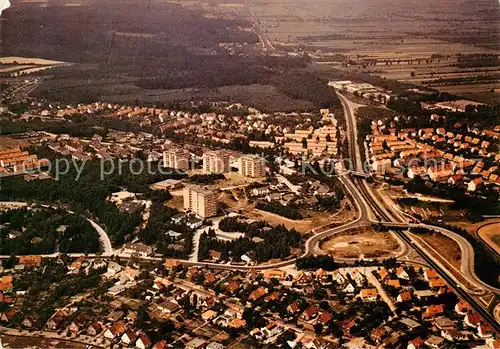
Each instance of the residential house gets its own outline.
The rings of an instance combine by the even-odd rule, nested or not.
[[[232,319],[227,323],[227,327],[233,328],[237,329],[242,328],[246,326],[246,321],[242,319],[236,317]]]
[[[125,243],[122,249],[125,253],[133,255],[138,255],[144,257],[146,257],[152,255],[153,251],[152,247],[149,246],[144,244],[138,243]]]
[[[130,330],[126,330],[121,337],[121,342],[127,345],[132,346],[135,344],[137,336],[136,336],[135,332]]]
[[[355,287],[351,284],[353,283],[348,283],[346,287],[343,290],[344,293],[351,294],[355,292]]]
[[[429,282],[430,280],[438,277],[439,276],[435,269],[428,269],[426,271],[425,269],[424,276],[425,280]]]
[[[415,349],[422,348],[424,344],[424,342],[421,337],[416,337],[416,338],[410,341],[409,342],[407,348],[408,349]]]
[[[356,324],[357,323],[353,320],[348,320],[342,323],[342,329],[344,336],[351,336],[351,331],[354,327]]]
[[[23,327],[28,328],[32,328],[36,323],[38,319],[38,315],[35,313],[30,313],[23,319],[22,323]]]
[[[212,310],[208,310],[201,315],[203,320],[207,321],[211,321],[213,319],[217,316],[217,312],[216,312]]]
[[[412,297],[412,294],[409,292],[401,292],[397,297],[397,302],[401,302],[399,303],[411,301]]]
[[[365,278],[363,274],[357,269],[355,269],[351,272],[351,276],[352,278],[356,283],[359,287],[363,286],[365,282]]]
[[[286,309],[288,313],[294,314],[300,311],[300,309],[297,303],[295,302],[291,302]]]
[[[478,326],[478,332],[477,332],[479,337],[484,339],[485,338],[490,338],[492,337],[494,332],[492,326],[488,324],[482,324]]]
[[[383,339],[387,334],[387,331],[383,328],[385,327],[378,327],[371,331],[370,338],[377,344],[381,343]]]
[[[442,304],[438,304],[436,305],[431,305],[426,308],[422,315],[423,318],[436,317],[434,316],[442,315],[444,312],[444,308]]]
[[[89,326],[86,331],[89,336],[94,337],[101,333],[103,328],[102,327],[101,323],[94,321]]]
[[[481,177],[477,177],[469,182],[467,186],[467,190],[470,191],[475,191],[479,189],[483,184],[483,180]]]
[[[104,333],[104,337],[109,339],[112,340],[117,337],[122,335],[125,331],[125,325],[123,321],[117,321],[117,322],[110,326]]]
[[[274,269],[272,270],[264,270],[263,273],[263,278],[267,280],[275,278],[274,279],[282,280],[286,278],[287,274],[285,271],[278,269]]]
[[[331,315],[327,312],[323,312],[318,318],[318,322],[325,324],[329,322],[331,319]]]
[[[188,349],[204,349],[207,344],[207,342],[206,341],[199,338],[194,338],[186,344],[185,348]]]
[[[447,340],[451,342],[455,342],[466,341],[470,338],[469,337],[465,332],[459,331],[455,328],[450,328],[448,329],[443,329],[441,332],[441,336]]]
[[[477,313],[467,313],[464,318],[464,322],[467,326],[472,327],[478,327],[483,321],[482,317]]]
[[[389,273],[385,267],[382,267],[378,272],[379,275],[381,280],[385,280],[389,275]]]
[[[308,321],[314,318],[318,315],[318,309],[313,305],[306,308],[306,310],[302,313],[301,317],[305,320]]]
[[[387,281],[387,285],[393,287],[397,289],[401,288],[401,285],[399,279],[392,279]]]
[[[261,287],[260,287],[255,290],[251,292],[248,299],[251,301],[254,301],[259,299],[265,295],[267,294],[267,290],[265,288]]]
[[[446,283],[445,282],[442,278],[438,277],[438,278],[431,279],[429,282],[429,286],[432,288],[437,288],[446,287]]]
[[[23,256],[19,256],[19,264],[23,265],[27,267],[37,267],[41,265],[42,258],[38,255],[25,255]]]
[[[429,347],[434,348],[442,348],[445,344],[445,339],[441,337],[435,335],[431,335],[426,339],[424,343]]]
[[[344,284],[346,282],[346,278],[337,270],[335,270],[332,275],[333,280],[335,281],[339,284]]]
[[[153,346],[153,349],[167,349],[169,347],[166,341],[164,340],[162,340],[158,342]]]
[[[376,301],[378,296],[377,290],[374,288],[370,288],[372,289],[363,289],[361,290],[359,295],[362,300],[365,301]]]
[[[323,283],[328,282],[329,275],[324,269],[320,268],[315,271],[315,275],[316,279]]]
[[[165,300],[157,305],[158,309],[162,312],[169,315],[174,313],[180,310],[180,306],[178,304],[168,300]]]
[[[409,280],[409,276],[407,272],[405,271],[403,267],[398,267],[396,270],[396,274],[399,279]]]
[[[459,301],[455,306],[454,311],[461,315],[465,315],[468,313],[472,312],[473,310],[471,306],[468,302],[463,301]]]
[[[57,311],[48,321],[46,325],[48,329],[53,330],[58,330],[65,326],[64,325],[69,316],[68,314],[67,314],[63,311]]]

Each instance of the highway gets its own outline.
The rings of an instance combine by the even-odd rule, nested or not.
[[[455,292],[461,298],[469,303],[493,328],[498,333],[500,333],[500,324],[495,320],[494,316],[478,303],[476,299],[459,285],[450,274],[448,270],[443,269],[439,262],[410,237],[406,232],[400,229],[394,230],[404,242],[411,246],[419,255],[431,268],[435,269],[438,273]],[[357,140],[357,133],[355,123],[354,108],[346,98],[340,94],[338,95],[343,105],[349,133],[350,151],[354,171],[363,171],[360,159],[361,159]],[[366,204],[379,221],[401,223],[394,219],[390,213],[379,203],[365,179],[357,178],[354,181],[358,190],[359,188],[362,198],[361,203]],[[473,261],[474,257],[473,254],[465,257]],[[427,226],[427,228],[434,229],[439,229],[439,227]]]

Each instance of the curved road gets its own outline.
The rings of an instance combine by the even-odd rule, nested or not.
[[[456,281],[455,277],[445,268],[431,255],[415,241],[413,240],[411,236],[399,228],[396,232],[405,242],[412,246],[417,253],[433,268],[437,271],[440,276],[445,280],[450,287],[454,289],[455,293],[471,304],[474,309],[500,334],[500,323],[497,322],[493,315],[482,306],[478,302],[471,294],[463,289]],[[365,180],[357,179],[359,187],[365,200],[362,200],[363,204],[370,202],[369,206],[381,219],[396,223],[400,223],[392,217],[378,201]],[[350,130],[350,147],[351,155],[359,159],[359,148],[356,142],[357,133],[355,127],[354,104],[349,102],[345,97],[338,93],[344,107],[347,123]],[[467,265],[463,269],[471,274],[468,279],[474,280],[479,279],[475,274],[473,267],[474,251],[470,254],[471,251],[465,248],[465,261]],[[355,160],[356,166],[355,170],[362,171],[359,167],[359,161]],[[427,227],[438,231],[443,228],[432,226]],[[473,248],[467,242],[468,247]]]

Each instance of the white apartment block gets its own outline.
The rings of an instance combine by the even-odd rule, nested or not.
[[[190,156],[189,152],[179,148],[174,148],[168,150],[163,153],[163,157],[164,167],[185,171],[189,170]]]
[[[223,173],[230,172],[230,164],[229,159],[230,157],[228,152],[222,150],[220,151],[208,151],[203,154],[203,171],[206,173]]]
[[[265,168],[265,160],[261,157],[257,155],[245,155],[240,158],[240,165],[239,174],[246,177],[258,178],[259,177],[264,177],[266,173]]]
[[[207,218],[211,217],[216,216],[217,212],[217,196],[214,191],[208,190],[196,185],[189,185],[184,187],[183,196],[184,208],[194,213],[203,218]]]

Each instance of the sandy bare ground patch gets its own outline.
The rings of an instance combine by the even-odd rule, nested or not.
[[[476,233],[479,228],[486,225],[487,224],[496,223],[500,223],[500,218],[493,218],[491,219],[487,219],[481,222],[472,223],[467,221],[456,221],[448,222],[452,225],[455,225],[462,228],[466,230],[474,237]]]
[[[288,229],[294,229],[301,233],[305,233],[309,232],[313,229],[334,223],[342,224],[347,220],[354,220],[355,213],[348,204],[344,203],[341,210],[336,212],[320,212],[308,210],[300,210],[305,218],[301,220],[294,220],[272,213],[256,209],[253,203],[250,203],[244,191],[240,188],[235,190],[225,191],[219,196],[219,205],[227,211],[238,212],[243,216],[251,220],[258,221],[263,220],[272,225],[283,225]]]
[[[377,232],[368,227],[364,227],[337,234],[327,241],[322,244],[321,248],[329,253],[335,258],[388,258],[397,256],[400,249],[400,245],[389,232]]]
[[[461,266],[461,251],[459,245],[452,239],[447,237],[440,233],[436,232],[430,232],[417,235],[420,237],[434,249],[439,252],[442,257],[446,259],[449,263],[459,270]]]
[[[500,255],[500,222],[492,223],[484,225],[477,230],[478,236]]]
[[[0,64],[11,64],[15,63],[20,64],[27,64],[48,65],[62,64],[66,62],[51,60],[36,58],[19,57],[13,56],[9,56],[11,57],[0,57]]]
[[[19,336],[1,335],[2,343],[3,341],[4,348],[62,348],[67,349],[72,348],[77,349],[86,347],[85,344],[71,341],[54,339],[43,338],[35,337],[30,337],[30,334],[26,333],[26,336]]]
[[[183,202],[183,196],[173,196],[172,199],[168,200],[165,205],[169,207],[174,208],[181,211],[184,209]]]

